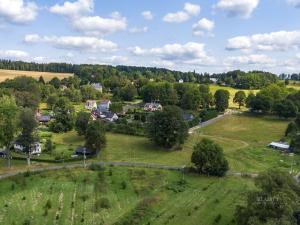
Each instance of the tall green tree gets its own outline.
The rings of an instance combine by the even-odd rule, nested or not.
[[[76,121],[75,124],[75,128],[78,134],[78,135],[82,136],[80,135],[85,135],[88,127],[88,125],[91,119],[91,117],[90,113],[84,112],[79,112],[77,115]]]
[[[297,114],[298,113],[298,109],[292,101],[290,100],[284,99],[286,100],[279,101],[275,103],[273,107],[273,111],[280,117],[286,118],[295,117]]]
[[[167,148],[171,148],[175,146],[181,146],[187,138],[188,134],[188,129],[186,123],[184,122],[181,109],[175,106],[167,106],[161,111],[157,111],[150,116],[147,128],[150,139],[155,143],[160,146]]]
[[[217,90],[214,96],[216,108],[219,112],[224,112],[229,106],[229,101],[230,93],[226,90],[221,89]]]
[[[17,121],[18,117],[19,109],[16,104],[14,97],[4,96],[0,98],[0,145],[5,147],[6,152],[8,161],[8,167],[12,166],[11,165],[11,158],[10,149],[13,141],[18,131]]]
[[[240,225],[250,225],[254,224],[261,225],[296,225],[300,223],[300,188],[292,176],[284,172],[274,170],[270,170],[260,175],[255,181],[257,190],[248,192],[246,204],[245,206],[238,206],[235,213],[236,223]]]
[[[223,151],[223,150],[220,146],[209,139],[202,139],[194,148],[194,150],[192,154],[191,161],[195,166],[198,172],[202,174],[213,176],[224,176],[225,174],[228,170],[229,169],[228,162],[225,158]]]
[[[242,108],[240,107],[245,105],[246,97],[246,95],[244,91],[239,91],[237,92],[236,93],[234,97],[233,102],[238,104],[239,105],[239,109]]]
[[[64,97],[60,97],[54,107],[54,119],[55,119],[50,125],[51,130],[56,133],[63,132],[71,131],[73,129],[75,120],[75,111],[74,107],[68,99]]]
[[[37,141],[37,137],[35,134],[35,129],[37,128],[38,124],[33,111],[29,108],[25,108],[21,111],[19,121],[19,126],[21,129],[21,134],[19,137],[19,142],[24,148],[24,150],[27,154],[27,158],[28,166],[30,166],[31,152],[31,145],[35,142]]]
[[[89,123],[89,125],[88,125],[85,137],[86,140],[85,145],[87,148],[91,150],[95,153],[101,150],[106,144],[106,133],[105,126],[103,122],[99,120],[97,120]]]

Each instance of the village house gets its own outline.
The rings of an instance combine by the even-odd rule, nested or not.
[[[219,81],[215,78],[210,78],[210,80],[213,84],[217,84],[217,81]]]
[[[101,112],[108,112],[110,108],[111,102],[110,100],[103,100],[97,107],[97,109]]]
[[[97,108],[97,102],[94,100],[87,100],[85,105],[85,109],[92,110]]]
[[[185,80],[181,79],[177,82],[180,83],[184,83],[184,81]]]
[[[102,116],[103,115],[104,116],[103,119],[108,122],[114,122],[118,120],[118,117],[116,113],[110,112],[103,112]]]
[[[46,123],[50,122],[51,118],[51,116],[47,115],[42,115],[39,110],[35,113],[37,114],[35,115],[38,122],[41,123]]]
[[[93,87],[98,91],[102,93],[103,92],[103,88],[101,84],[99,83],[91,83],[92,88]]]
[[[153,112],[158,110],[162,110],[162,105],[158,103],[146,103],[144,106],[144,111]]]
[[[41,154],[42,150],[41,145],[39,142],[34,142],[30,147],[30,154],[32,155],[36,155],[34,154],[38,155]],[[15,145],[13,146],[16,151],[24,152],[24,146],[21,145],[19,141],[17,141],[13,144]]]

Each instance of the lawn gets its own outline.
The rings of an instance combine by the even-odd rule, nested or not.
[[[181,151],[167,151],[157,147],[150,142],[146,138],[129,136],[116,134],[108,134],[107,146],[100,155],[101,159],[112,161],[127,161],[146,162],[170,165],[190,165],[190,159],[194,145],[204,137],[212,139],[222,146],[226,156],[229,161],[231,171],[240,172],[259,172],[269,168],[278,167],[286,170],[290,169],[292,158],[287,154],[283,154],[266,147],[271,141],[278,141],[282,138],[287,125],[289,121],[277,119],[272,117],[257,116],[253,116],[246,114],[241,115],[236,115],[228,116],[214,124],[200,130],[188,138]],[[300,164],[299,157],[294,156],[296,163]],[[296,166],[299,170],[299,165]]]
[[[126,224],[137,224],[208,225],[213,224],[218,216],[220,225],[234,224],[233,217],[236,205],[243,203],[245,191],[254,189],[253,180],[245,178],[207,178],[194,175],[185,175],[185,183],[178,183],[182,178],[182,173],[169,171],[146,169],[135,169],[111,167],[95,171],[80,169],[56,171],[32,175],[20,176],[1,181],[0,198],[0,224],[29,224],[33,225],[48,224],[68,224],[72,225],[81,224]]]
[[[235,95],[236,92],[240,91],[242,89],[236,89],[231,87],[215,85],[210,85],[210,90],[213,95],[217,90],[222,89],[229,91],[230,95],[229,106],[231,108],[238,108],[238,105],[234,103],[233,104],[233,99]],[[246,93],[247,96],[250,92],[256,93],[259,91],[257,90],[242,90],[243,91]]]
[[[231,172],[258,172],[263,171],[269,168],[281,168],[286,170],[290,170],[292,159],[297,163],[296,167],[299,172],[300,166],[300,158],[297,156],[291,157],[287,154],[282,154],[276,151],[266,147],[271,141],[278,141],[282,138],[288,123],[288,121],[266,116],[255,116],[248,114],[241,115],[236,115],[226,116],[225,118],[190,135],[182,150],[174,151],[169,151],[156,146],[147,139],[149,138],[110,133],[107,133],[107,144],[95,160],[134,162],[141,162],[180,166],[186,165],[187,166],[191,165],[190,160],[194,145],[205,137],[209,138],[215,141],[223,147],[226,158],[229,160]],[[51,134],[52,141],[55,143],[56,147],[51,157],[59,156],[63,154],[68,157],[72,155],[76,147],[84,144],[84,138],[77,135],[75,131],[62,134]]]
[[[230,162],[230,166],[233,171],[250,172],[256,172],[265,170],[269,168],[281,168],[289,170],[291,166],[292,158],[287,154],[282,154],[279,152],[266,147],[271,141],[279,141],[284,136],[284,132],[289,121],[277,119],[277,118],[266,116],[255,116],[248,114],[228,116],[224,119],[217,122],[205,128],[201,129],[198,133],[199,137],[208,137],[216,141],[224,148],[226,156]],[[298,172],[300,168],[300,157],[294,155],[294,159],[297,164]]]
[[[14,79],[15,77],[22,76],[28,76],[32,77],[36,79],[39,79],[40,76],[42,76],[46,82],[50,81],[52,78],[57,77],[60,79],[66,78],[72,76],[73,76],[73,74],[67,73],[60,73],[42,72],[28,71],[4,70],[0,69],[0,82],[2,82],[6,80],[7,79]]]

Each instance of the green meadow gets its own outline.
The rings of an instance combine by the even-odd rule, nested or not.
[[[124,224],[167,224],[178,225],[185,224],[196,225],[219,224],[235,224],[233,218],[236,205],[243,203],[245,192],[254,188],[253,180],[246,178],[213,178],[188,175],[183,176],[180,172],[175,172],[160,170],[108,167],[104,168],[98,168],[94,171],[81,169],[63,170],[59,172],[46,172],[38,174],[26,174],[1,181],[0,198],[0,224],[26,224],[37,225],[68,224],[72,225],[81,224],[114,224],[119,225]]]

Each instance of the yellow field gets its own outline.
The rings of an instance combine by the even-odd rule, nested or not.
[[[6,80],[7,79],[12,79],[19,76],[29,76],[34,78],[37,79],[41,76],[43,77],[46,82],[50,80],[55,77],[57,77],[60,79],[62,79],[68,77],[73,76],[73,74],[67,73],[58,73],[44,72],[26,71],[8,70],[1,70],[0,68],[0,82],[2,82]]]
[[[210,85],[210,90],[213,95],[217,90],[222,89],[229,91],[230,95],[229,106],[231,108],[238,108],[238,105],[234,103],[233,104],[233,99],[235,95],[235,93],[239,91],[240,90],[244,91],[246,94],[247,95],[251,92],[253,92],[255,94],[260,90],[247,90],[237,89],[230,87],[226,87],[215,85]]]

